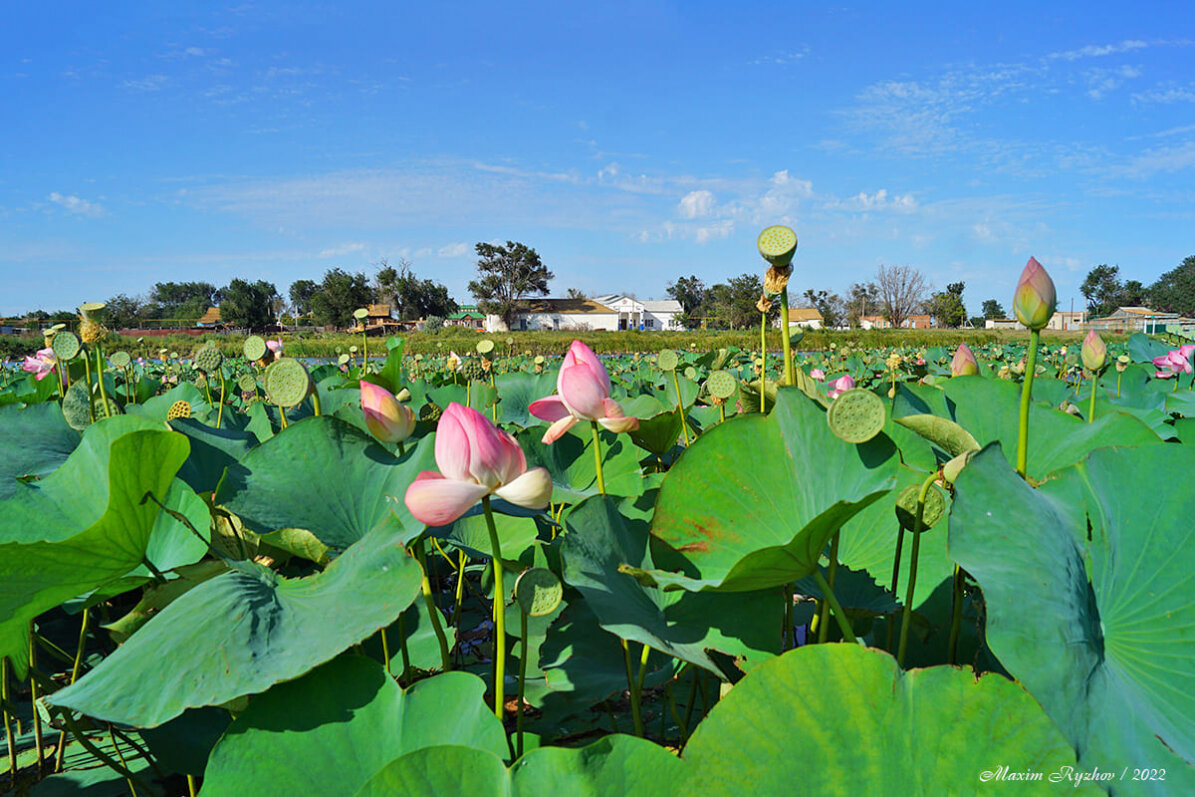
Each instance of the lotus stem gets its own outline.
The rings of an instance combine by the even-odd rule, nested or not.
[[[8,661],[7,657],[0,657],[0,710],[3,714],[3,721],[6,735],[7,751],[10,767],[10,774],[11,786],[15,789],[17,778],[17,769],[15,745],[15,736],[8,707],[9,703],[9,682]]]
[[[495,667],[494,690],[494,710],[496,716],[501,722],[504,716],[504,688],[505,666],[505,594],[503,582],[503,570],[500,542],[494,520],[489,495],[482,497],[483,512],[486,518],[491,549],[494,578],[493,618],[494,630],[494,663]]]
[[[689,725],[696,702],[698,684],[699,670],[695,665],[687,665],[692,672],[691,684],[684,717],[682,724],[682,729],[687,729]],[[687,731],[686,733],[686,743],[687,741]]]
[[[760,410],[761,414],[766,412],[765,395],[765,384],[767,360],[767,350],[766,331],[767,317],[766,313],[761,313],[761,358],[760,379],[759,383],[760,387]]]
[[[222,424],[222,417],[226,396],[226,381],[223,372],[222,365],[219,371],[220,383],[220,402],[218,411],[217,428],[221,428]]]
[[[498,422],[498,399],[494,369],[493,365],[491,365],[490,374],[490,378],[491,386],[494,391],[494,402],[492,406],[492,415],[493,421],[496,425]]]
[[[813,575],[815,580],[829,604],[836,621],[839,627],[844,641],[854,644],[858,642],[848,618],[842,608],[835,595],[831,586],[822,575],[820,569],[814,568]]]
[[[924,530],[924,512],[926,497],[937,476],[936,471],[924,481],[919,492],[914,527],[910,566],[909,579],[902,615],[899,647],[897,657],[898,666],[903,666],[907,645],[907,640],[911,617],[911,609],[914,598],[921,535]]]
[[[78,678],[87,637],[90,607],[85,607],[82,613],[80,632],[76,652],[74,657],[69,685],[73,685]],[[60,732],[54,772],[58,772],[62,770],[64,755],[66,729]]]
[[[1037,353],[1039,342],[1039,331],[1035,329],[1030,331],[1030,339],[1028,351],[1026,357],[1026,369],[1023,382],[1020,408],[1017,459],[1017,472],[1023,479],[1026,475],[1029,414],[1033,381],[1035,373]]]
[[[65,371],[61,359],[55,357],[55,364],[58,380],[58,385],[57,385],[60,398],[65,398],[65,387],[64,389]],[[7,372],[6,374],[6,386],[7,384]]]
[[[287,429],[288,425],[285,408],[280,405],[275,405],[278,406],[280,418],[280,430],[284,430]]]
[[[109,405],[104,382],[104,371],[102,349],[101,345],[97,340],[96,344],[97,376],[99,390],[105,413],[105,417],[109,418],[112,417],[111,408]]]
[[[196,797],[197,794],[195,776],[188,774],[186,777],[188,787],[188,791],[189,797]]]
[[[128,770],[128,766],[123,754],[116,740],[113,727],[110,723],[108,727],[110,741],[122,766],[125,770],[130,772],[130,776],[126,776],[126,782],[130,790],[132,797],[139,797],[133,781],[131,777],[131,770]]]
[[[520,650],[518,694],[516,709],[516,759],[523,755],[523,737],[524,701],[526,672],[526,663],[528,656],[528,623],[526,611],[520,611]]]
[[[439,611],[435,604],[429,578],[426,557],[426,545],[424,541],[418,541],[415,546],[417,558],[422,570],[421,588],[424,600],[428,610],[431,623],[439,645],[443,671],[451,671],[451,664],[446,637],[440,621]]]
[[[44,773],[44,760],[42,728],[40,714],[37,709],[38,692],[35,674],[36,662],[36,647],[32,632],[30,636],[29,669],[29,678],[31,694],[32,721],[34,729],[35,743],[37,750],[37,768],[39,779]]]
[[[835,532],[831,539],[831,545],[827,575],[827,582],[832,590],[835,580],[840,532]],[[827,642],[828,626],[828,601],[823,599],[819,620],[818,631],[818,644]]]
[[[379,636],[383,654],[384,666],[387,676],[391,676],[390,653],[388,639],[385,626],[379,630]]]
[[[1123,374],[1123,372],[1118,371],[1117,378],[1117,392],[1116,394],[1119,399],[1121,393],[1121,381]]]
[[[956,565],[954,569],[952,613],[950,631],[948,641],[948,663],[954,666],[957,662],[957,644],[961,626],[961,619],[964,597],[964,572],[960,566]]]
[[[903,526],[898,524],[897,541],[894,559],[891,590],[894,595],[898,592],[898,580],[900,569],[904,535],[905,531]],[[890,617],[886,623],[887,628],[885,649],[890,653],[894,653],[893,642],[894,644],[894,625]]]
[[[406,628],[406,610],[399,616],[400,652],[403,669],[399,676],[400,680],[405,678],[411,667]]]
[[[684,409],[679,382],[679,376],[674,368],[672,372],[677,395],[677,408],[681,417],[683,438],[685,442],[686,450],[691,444],[690,438],[687,427],[687,421]]]
[[[794,368],[791,351],[791,343],[789,333],[789,306],[787,285],[781,290],[782,345],[784,360],[784,374],[785,384],[791,386],[796,384]]]
[[[61,716],[68,729],[75,738],[85,750],[106,765],[128,780],[140,783],[148,792],[152,793],[148,786],[137,774],[132,772],[110,757],[97,746],[80,730],[76,721],[72,718],[69,710],[64,710]]]
[[[318,417],[322,415],[322,409],[317,386],[312,385],[311,396],[314,416]]]
[[[596,476],[599,493],[606,496],[600,444],[600,435],[599,426],[596,421],[591,421],[591,429],[592,433]]]
[[[94,409],[94,405],[91,399],[92,395],[91,386],[91,369],[90,356],[85,352],[83,357],[85,365],[85,375],[87,390],[87,400],[90,420],[94,423],[95,419]]]
[[[790,581],[782,586],[784,603],[783,609],[782,646],[782,652],[786,651],[795,646],[795,635],[793,631],[793,619],[792,615],[793,607],[793,585]]]
[[[635,735],[643,738],[645,733],[641,707],[639,686],[640,680],[635,676],[628,642],[625,638],[621,640],[623,649],[634,730]],[[646,659],[649,648],[644,646],[641,668],[641,675],[646,666]]]
[[[1094,418],[1096,401],[1096,391],[1098,383],[1098,375],[1093,375],[1091,382],[1091,392],[1088,416],[1087,421],[1089,424],[1093,422]]]

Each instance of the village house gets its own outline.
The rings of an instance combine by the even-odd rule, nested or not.
[[[1086,326],[1099,332],[1110,332],[1119,333],[1142,332],[1149,334],[1156,334],[1178,330],[1195,330],[1195,319],[1183,317],[1176,313],[1170,313],[1137,306],[1125,306],[1119,308],[1107,317],[1091,319]]]
[[[618,323],[615,328],[621,330],[642,330],[655,331],[681,328],[679,318],[684,310],[677,300],[638,300],[630,296],[619,294],[611,294],[595,297],[594,301],[613,310],[618,313]]]
[[[901,328],[912,329],[930,329],[934,327],[931,315],[926,314],[913,314],[902,321]],[[877,315],[869,315],[859,317],[860,327],[865,330],[878,329],[888,329],[893,327],[892,323],[885,317]]]
[[[824,316],[815,308],[789,307],[789,325],[815,330],[824,328]],[[771,326],[778,329],[783,321],[778,315]]]
[[[476,305],[460,305],[458,311],[445,318],[444,325],[449,326],[463,327],[473,329],[485,329],[486,315],[480,311]]]
[[[510,329],[523,331],[532,330],[609,330],[618,328],[618,313],[612,309],[589,299],[531,299],[520,301],[516,307],[516,318]],[[490,332],[510,331],[499,316],[490,313],[485,320],[485,331]]]

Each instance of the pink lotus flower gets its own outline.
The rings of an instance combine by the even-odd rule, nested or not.
[[[1054,312],[1056,304],[1056,291],[1054,283],[1046,271],[1036,259],[1031,257],[1027,263],[1018,281],[1013,301],[1013,307],[1016,318],[1027,328],[1033,330],[1040,330],[1047,325]]]
[[[411,435],[415,427],[416,419],[411,409],[398,401],[396,397],[384,388],[362,380],[360,384],[360,401],[366,425],[370,432],[381,441],[390,444],[400,443]]]
[[[961,343],[957,348],[950,365],[952,376],[973,375],[977,375],[979,371],[977,359],[966,343]]]
[[[580,420],[595,421],[616,434],[638,429],[639,419],[626,417],[619,404],[610,397],[611,385],[608,373],[591,349],[575,339],[565,356],[557,380],[557,395],[534,401],[529,408],[530,413],[536,417],[551,423],[541,442],[549,445],[558,439]]]
[[[843,393],[856,387],[855,381],[849,374],[841,377],[829,383],[828,397],[834,399]]]
[[[435,441],[435,460],[441,472],[427,471],[420,473],[405,494],[405,505],[419,521],[429,526],[441,526],[453,522],[485,496],[493,494],[516,505],[539,510],[547,506],[552,494],[552,482],[547,470],[541,466],[528,470],[524,453],[511,435],[494,426],[482,413],[454,402],[445,409],[438,423]]]
[[[22,366],[22,370],[35,374],[35,378],[40,381],[54,369],[56,359],[52,348],[45,348],[36,352],[35,356],[26,356]]]
[[[820,381],[825,381],[825,372],[819,368],[815,368],[810,371],[810,377],[815,380]]]
[[[1153,358],[1152,362],[1156,368],[1155,377],[1164,379],[1178,376],[1180,374],[1189,374],[1193,372],[1192,359],[1195,354],[1195,344],[1186,344],[1175,350],[1171,350],[1165,355]]]
[[[282,356],[282,352],[284,348],[282,341],[280,340],[267,340],[266,345],[269,351],[273,353],[275,360]]]

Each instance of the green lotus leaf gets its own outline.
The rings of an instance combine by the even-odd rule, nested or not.
[[[1195,451],[1180,445],[1101,450],[1034,490],[1018,477],[995,446],[984,448],[960,475],[951,516],[949,544],[951,555],[976,578],[984,592],[987,609],[987,642],[1003,664],[1035,697],[1081,755],[1080,762],[1086,769],[1165,768],[1166,781],[1134,784],[1138,792],[1165,794],[1191,793],[1195,788],[1195,769],[1183,763],[1195,758],[1195,600],[1195,549],[1191,547],[1190,478],[1162,479],[1158,475],[1195,473]]]
[[[541,439],[547,427],[533,426],[514,435],[526,454],[528,467],[543,466],[549,471],[554,485],[552,501],[576,503],[584,498],[598,494],[591,429],[579,424],[551,444],[544,444]],[[608,493],[619,495],[637,495],[642,493],[643,485],[639,463],[640,453],[625,435],[618,435],[602,430],[600,434],[604,481]]]
[[[1047,781],[1047,776],[1075,763],[1073,750],[1030,695],[1018,685],[996,674],[976,678],[967,668],[939,667],[902,672],[892,657],[882,651],[846,644],[804,646],[766,663],[742,679],[700,724],[684,749],[684,781],[672,793],[682,795],[737,794],[748,784],[751,795],[889,795],[1102,793]],[[1003,781],[984,789],[986,781],[1002,766],[1010,772],[1040,772],[1044,782],[1027,784]]]
[[[503,728],[483,701],[484,683],[474,675],[455,671],[420,681],[404,691],[371,659],[345,654],[297,680],[278,685],[250,701],[249,708],[238,716],[210,755],[203,790],[206,797],[278,794],[352,795],[374,774],[398,757],[431,745],[462,745],[497,758],[508,754]]]
[[[499,419],[502,424],[515,424],[525,427],[541,424],[543,422],[529,414],[528,407],[535,401],[552,395],[556,388],[556,372],[539,374],[540,375],[518,372],[497,375],[495,379],[498,393],[501,397],[499,408]]]
[[[10,497],[19,489],[17,479],[27,476],[43,476],[51,472],[65,461],[78,445],[81,435],[67,424],[58,405],[52,401],[23,408],[12,406],[0,408],[0,451],[5,452],[0,459],[0,500]]]
[[[819,406],[795,389],[782,389],[770,415],[747,414],[719,425],[702,435],[685,453],[664,479],[652,526],[652,534],[682,555],[679,573],[655,569],[644,574],[666,589],[749,591],[778,586],[811,574],[830,536],[850,518],[893,488],[899,461],[891,441],[882,434],[861,445],[847,443],[832,433]]]
[[[418,593],[422,570],[391,531],[378,527],[319,573],[303,578],[287,579],[257,564],[230,562],[231,572],[202,583],[166,607],[103,662],[70,687],[54,694],[51,702],[109,721],[152,728],[191,708],[218,705],[240,696],[260,693],[278,682],[294,679],[395,621]]]
[[[227,467],[233,465],[258,444],[258,440],[251,432],[228,429],[218,429],[204,424],[193,418],[170,420],[170,427],[187,436],[190,442],[190,455],[177,475],[197,493],[214,492]]]

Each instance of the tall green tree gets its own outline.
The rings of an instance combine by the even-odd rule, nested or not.
[[[1094,267],[1089,271],[1080,287],[1080,291],[1086,300],[1089,313],[1094,317],[1108,316],[1122,304],[1121,298],[1124,288],[1119,278],[1119,267],[1102,264]]]
[[[478,301],[478,307],[482,312],[499,316],[509,329],[517,317],[518,304],[524,297],[548,295],[548,282],[555,277],[542,262],[537,252],[521,243],[507,241],[505,247],[482,242],[476,244],[478,278],[469,283],[468,289]]]
[[[692,329],[700,326],[699,310],[707,301],[709,290],[701,279],[694,275],[687,277],[680,277],[674,282],[668,283],[666,290],[667,294],[681,305],[682,311],[679,322],[687,329]]]
[[[1185,258],[1179,266],[1172,270],[1163,274],[1148,290],[1151,305],[1154,309],[1176,313],[1189,317],[1195,317],[1195,254]]]
[[[374,293],[365,274],[361,272],[351,274],[339,268],[333,268],[326,272],[317,292],[311,296],[311,309],[316,324],[323,326],[348,327],[354,324],[353,311],[369,304],[374,301]]]
[[[881,305],[878,286],[873,282],[855,283],[850,286],[844,301],[844,309],[847,323],[853,328],[860,327],[860,317],[879,315],[881,310]]]
[[[290,285],[289,296],[293,311],[298,316],[305,315],[312,311],[311,301],[314,294],[320,290],[320,285],[314,280],[297,280]]]
[[[1004,308],[998,300],[991,298],[983,301],[981,310],[983,319],[1007,318]]]
[[[822,317],[825,328],[835,328],[840,326],[846,318],[846,310],[844,300],[837,294],[822,290],[807,289],[802,296],[808,305],[818,310]]]
[[[722,329],[744,329],[757,327],[760,322],[760,313],[756,306],[763,291],[762,281],[759,274],[749,272],[731,278],[725,283],[717,283],[709,289],[704,302],[697,312],[705,321],[707,327]],[[778,303],[774,303],[769,318],[775,318],[779,313]]]
[[[375,277],[376,294],[379,301],[391,302],[398,317],[404,320],[418,320],[433,316],[445,317],[459,311],[459,306],[450,296],[445,285],[430,279],[419,279],[411,269],[411,263],[403,257],[397,267],[390,266],[384,258]]]
[[[136,327],[140,325],[145,308],[145,302],[139,297],[131,297],[125,294],[121,293],[107,299],[105,309],[107,326],[116,330]]]
[[[938,325],[942,327],[960,327],[966,319],[966,310],[962,298],[966,283],[960,282],[948,284],[946,291],[934,293],[926,303],[926,310],[938,321]]]
[[[221,296],[215,285],[200,281],[189,282],[160,282],[155,284],[151,292],[148,312],[157,318],[192,320],[199,318],[211,307],[219,305]]]
[[[274,323],[273,302],[280,297],[274,284],[260,280],[252,282],[238,278],[232,280],[221,292],[221,321],[226,325],[254,330],[262,330]]]

